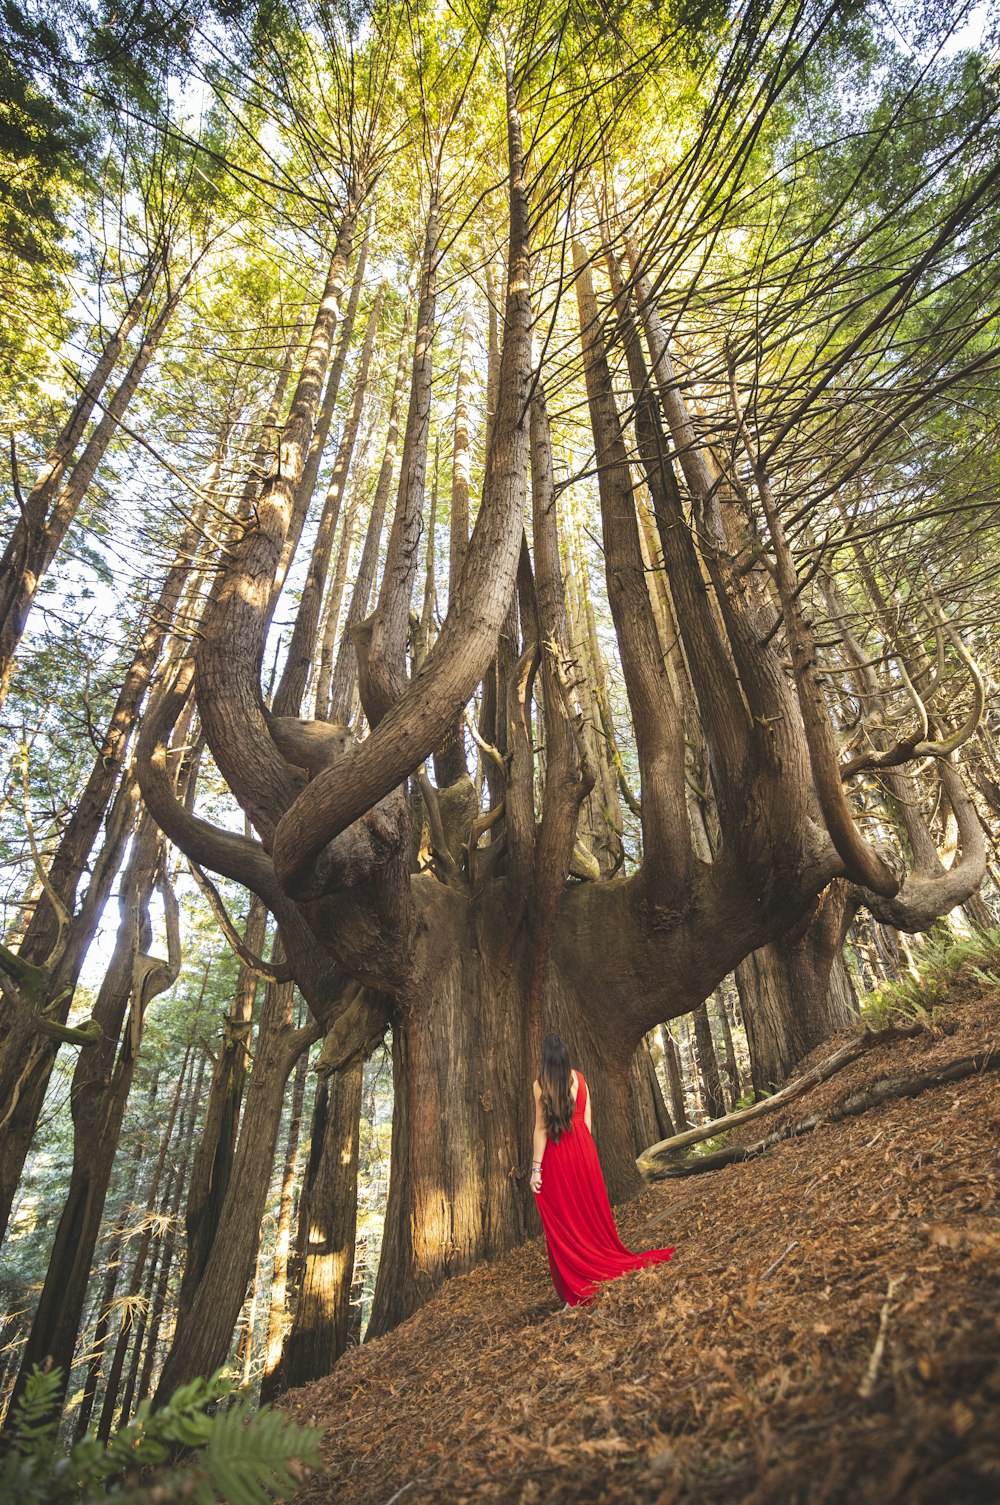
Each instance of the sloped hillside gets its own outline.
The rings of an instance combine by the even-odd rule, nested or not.
[[[796,1123],[888,1078],[919,1075],[960,1057],[992,1052],[979,1073],[785,1140],[759,1158],[679,1181],[659,1182],[617,1214],[624,1238],[634,1248],[675,1242],[674,1261],[607,1285],[588,1310],[558,1311],[540,1241],[454,1282],[398,1331],[348,1354],[331,1376],[286,1398],[289,1411],[326,1427],[327,1472],[308,1481],[300,1505],[389,1505],[389,1501],[513,1502],[777,1502],[970,1505],[1000,1500],[1000,993],[974,983],[940,1029],[875,1049],[784,1111]],[[743,1138],[756,1138],[773,1124],[765,1119]]]

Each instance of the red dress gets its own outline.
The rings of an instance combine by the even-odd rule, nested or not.
[[[572,1307],[592,1299],[597,1284],[632,1270],[668,1261],[675,1249],[669,1248],[632,1253],[621,1243],[613,1217],[594,1141],[585,1121],[587,1084],[581,1073],[577,1072],[578,1088],[571,1124],[556,1143],[548,1139],[542,1159],[542,1184],[536,1200],[543,1225],[552,1277],[558,1295]]]

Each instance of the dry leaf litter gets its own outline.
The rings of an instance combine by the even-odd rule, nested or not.
[[[993,1069],[787,1140],[756,1159],[702,1175],[656,1183],[616,1212],[623,1238],[632,1249],[676,1243],[674,1261],[606,1284],[589,1309],[559,1310],[540,1239],[449,1283],[425,1308],[391,1334],[348,1352],[329,1377],[288,1395],[283,1403],[297,1418],[324,1426],[327,1470],[310,1478],[296,1505],[417,1505],[421,1502],[602,1502],[717,1505],[1000,1505],[1000,1071]],[[876,1049],[773,1116],[742,1129],[743,1143],[830,1107],[881,1079],[926,1071],[963,1055],[1000,1047],[1000,991],[972,986],[938,1029]]]

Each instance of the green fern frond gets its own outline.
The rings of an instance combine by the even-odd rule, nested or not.
[[[221,1373],[183,1385],[165,1406],[154,1410],[148,1402],[141,1404],[132,1423],[120,1429],[107,1446],[92,1435],[83,1439],[66,1456],[55,1449],[61,1375],[34,1370],[10,1421],[10,1449],[0,1459],[0,1500],[18,1501],[18,1505],[95,1505],[107,1499],[107,1480],[144,1478],[142,1483],[113,1493],[118,1505],[270,1505],[276,1496],[295,1492],[305,1469],[320,1466],[319,1433],[265,1407],[254,1415],[246,1398],[235,1398],[227,1409],[208,1410],[231,1393],[232,1385]],[[164,1467],[179,1445],[191,1451],[180,1467]]]
[[[23,1454],[45,1456],[51,1452],[58,1424],[62,1383],[62,1374],[58,1368],[45,1372],[35,1366],[27,1379],[23,1395],[13,1410],[9,1426],[13,1448]]]

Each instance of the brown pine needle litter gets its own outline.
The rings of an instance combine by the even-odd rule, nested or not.
[[[298,1497],[299,1505],[418,1505],[422,1502],[623,1502],[829,1505],[999,1505],[1000,1483],[1000,1071],[991,1069],[782,1142],[758,1159],[650,1188],[616,1212],[624,1239],[633,1249],[676,1242],[674,1261],[606,1285],[590,1308],[559,1311],[540,1239],[451,1283],[393,1334],[349,1352],[330,1376],[285,1398],[288,1411],[325,1427],[326,1473],[313,1475]],[[972,988],[940,1028],[871,1052],[785,1110],[797,1121],[883,1079],[930,1070],[955,1058],[1000,1048],[1000,991]]]

